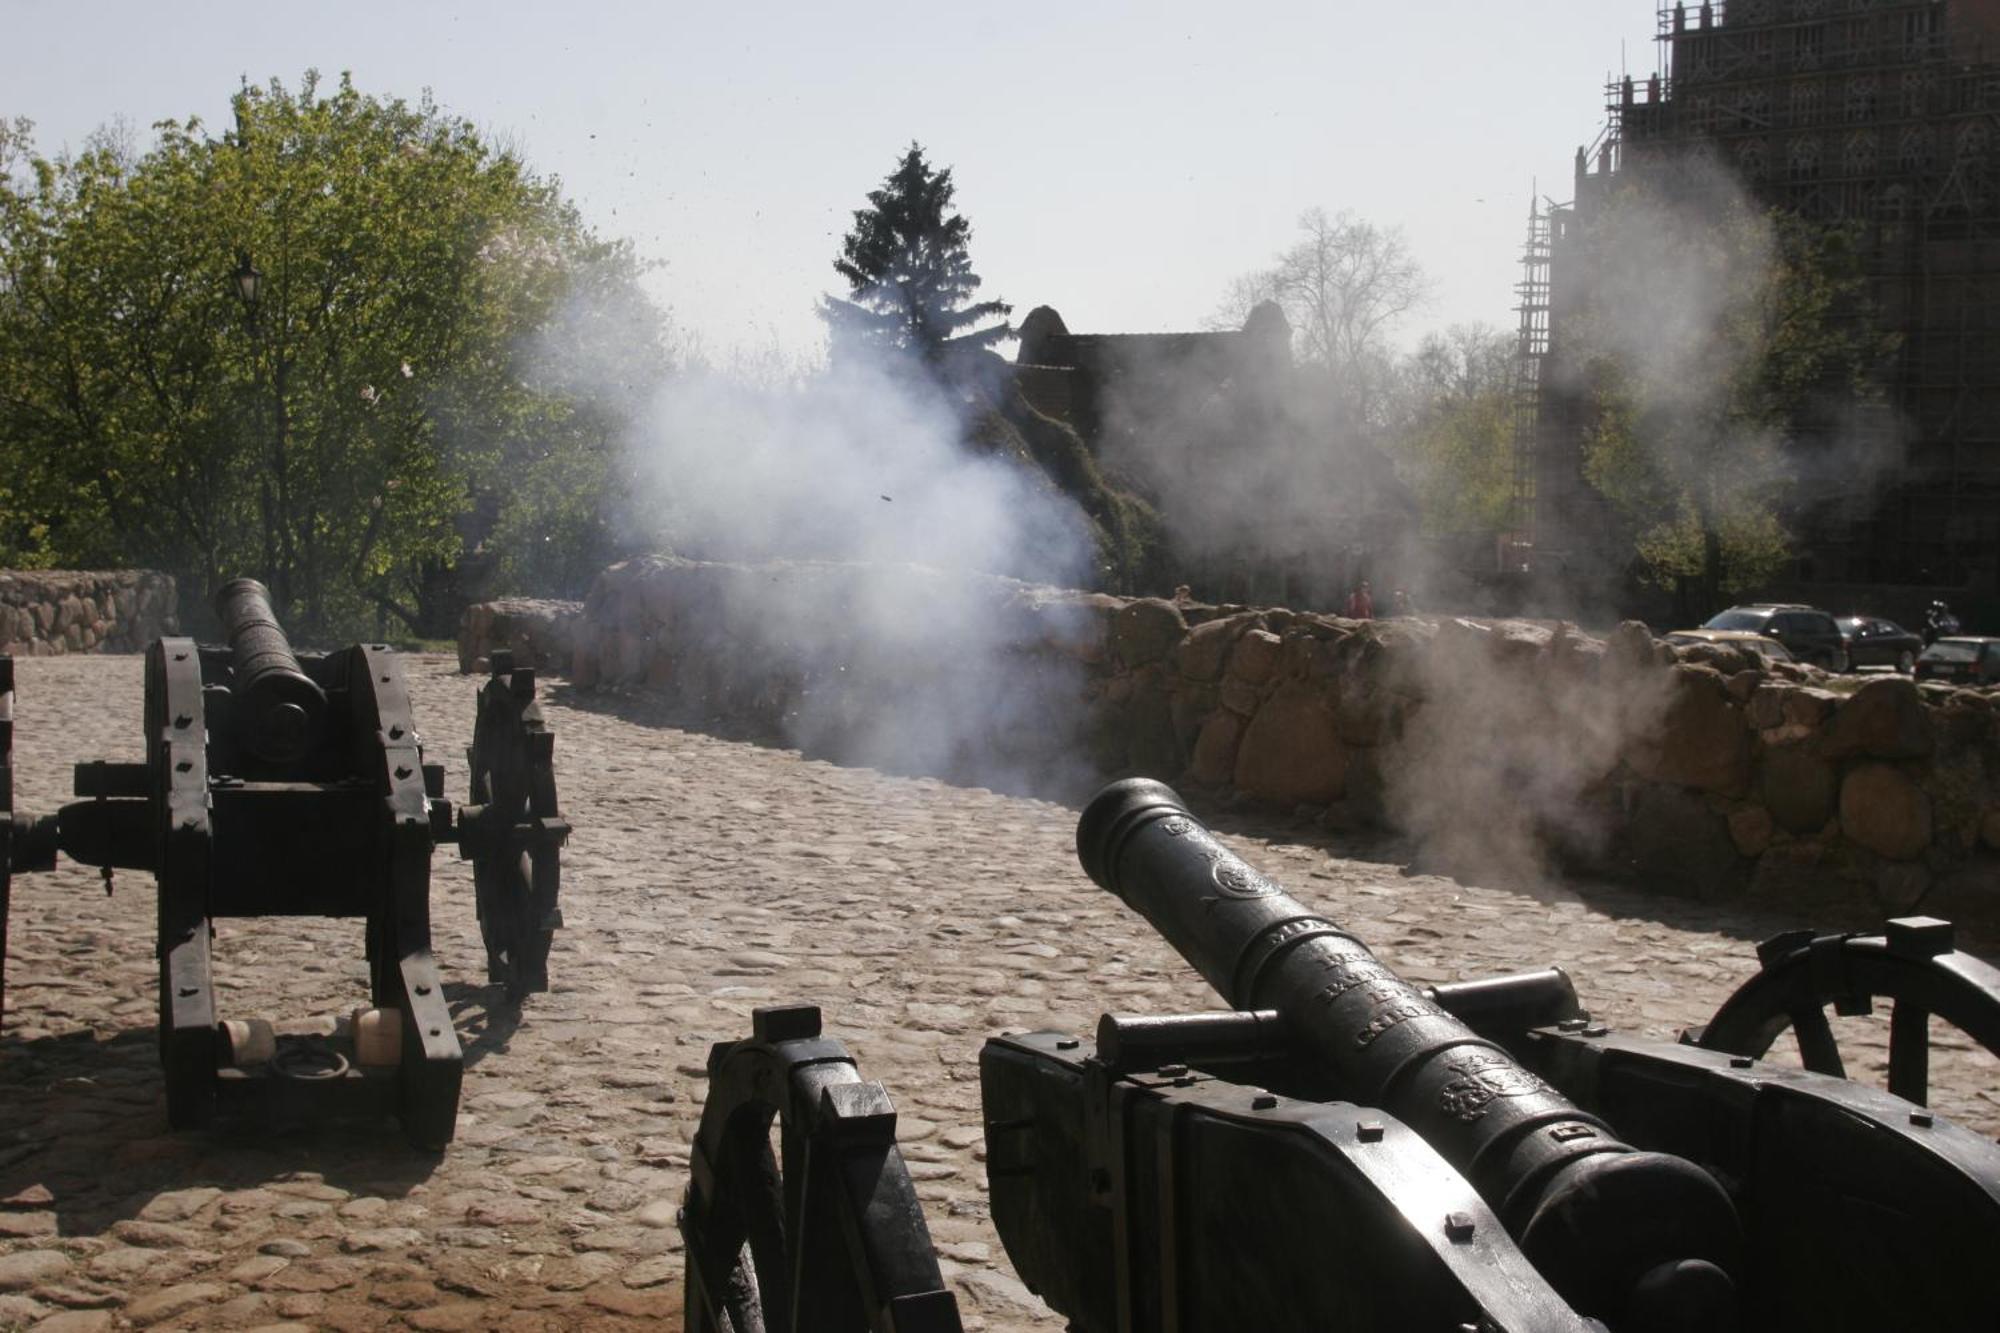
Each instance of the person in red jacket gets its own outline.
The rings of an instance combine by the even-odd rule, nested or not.
[[[1370,585],[1366,580],[1360,582],[1348,600],[1346,614],[1349,619],[1373,619],[1374,613]]]

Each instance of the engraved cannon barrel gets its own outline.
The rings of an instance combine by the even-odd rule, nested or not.
[[[1077,830],[1078,855],[1089,876],[1134,908],[1238,1010],[1277,1010],[1296,1048],[1329,1065],[1347,1098],[1388,1112],[1416,1129],[1479,1190],[1545,1277],[1581,1311],[1612,1321],[1612,1328],[1728,1327],[1742,1233],[1731,1202],[1712,1176],[1682,1158],[1636,1150],[1394,972],[1349,931],[1302,905],[1223,846],[1164,784],[1130,778],[1107,786],[1085,807]]]
[[[254,754],[272,763],[290,763],[309,752],[326,708],[325,691],[304,672],[275,615],[267,588],[255,579],[242,578],[224,585],[216,594],[215,607],[231,649],[234,678],[231,695],[240,738]]]

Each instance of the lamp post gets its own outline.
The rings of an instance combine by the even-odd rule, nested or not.
[[[233,275],[240,296],[253,321],[261,290],[262,274],[253,264],[247,251],[239,254],[239,263]]]
[[[265,577],[279,597],[281,606],[288,602],[289,580],[279,563],[277,539],[282,518],[279,496],[273,494],[273,471],[282,469],[283,457],[282,435],[284,428],[281,377],[274,386],[278,395],[276,435],[266,468],[260,469],[259,497],[264,523],[263,537]],[[247,251],[239,252],[238,263],[232,275],[245,310],[246,327],[252,341],[253,369],[260,365],[259,304],[263,275],[256,267]]]

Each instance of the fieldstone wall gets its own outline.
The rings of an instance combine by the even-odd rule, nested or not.
[[[648,556],[611,567],[593,586],[577,636],[572,681],[581,688],[644,687],[684,710],[766,726],[809,753],[838,760],[1010,789],[1084,781],[1090,713],[1084,682],[1102,668],[1106,624],[1120,599],[1029,585],[1012,579],[907,566],[871,566],[805,561],[752,566]]]
[[[150,570],[77,571],[0,571],[0,653],[19,656],[41,656],[93,651],[138,652],[156,638],[178,632],[176,584],[170,575]]]
[[[1709,645],[1672,649],[1632,622],[1601,639],[1549,622],[1411,618],[1363,622],[1286,610],[1114,598],[977,577],[828,565],[732,566],[653,557],[612,567],[598,581],[575,628],[574,682],[583,688],[646,687],[716,715],[775,725],[802,748],[849,762],[883,762],[856,743],[889,732],[947,738],[933,753],[887,763],[949,775],[972,754],[1003,755],[1008,772],[1078,783],[1116,772],[1146,772],[1223,801],[1243,801],[1406,834],[1420,863],[1485,879],[1540,875],[1553,864],[1691,895],[1773,897],[1835,920],[1923,910],[1973,923],[2000,923],[2000,722],[1994,695],[1883,676],[1838,677]]]
[[[575,630],[584,610],[581,602],[518,598],[476,604],[468,607],[461,617],[458,636],[459,669],[466,673],[485,672],[492,651],[503,649],[512,651],[516,665],[569,674],[575,653]]]

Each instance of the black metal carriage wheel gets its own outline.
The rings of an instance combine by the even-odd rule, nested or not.
[[[1766,940],[1758,950],[1762,970],[1732,994],[1698,1036],[1700,1047],[1756,1058],[1764,1055],[1788,1027],[1794,1032],[1805,1068],[1817,1073],[1847,1078],[1847,1068],[1826,1011],[1848,1017],[1870,1015],[1877,1000],[1890,1001],[1888,1091],[1918,1105],[1927,1105],[1929,1093],[1930,1019],[1933,1014],[2000,1058],[2000,970],[1954,948],[1951,924],[1931,917],[1891,919],[1881,935],[1788,933]]]
[[[535,704],[533,673],[508,670],[491,678],[478,695],[474,737],[469,756],[472,804],[480,808],[479,821],[482,830],[472,854],[477,912],[488,959],[488,982],[505,985],[511,1001],[548,988],[548,958],[555,929],[559,926],[560,844],[564,830],[551,823],[560,819],[553,765],[553,737]]]
[[[836,1333],[960,1333],[956,1299],[945,1289],[916,1194],[895,1141],[895,1114],[881,1085],[863,1081],[841,1043],[820,1037],[818,1009],[802,1006],[757,1011],[753,1039],[715,1047],[709,1061],[710,1088],[693,1149],[693,1180],[680,1218],[688,1253],[684,1321],[689,1333],[787,1333],[796,1328]]]

